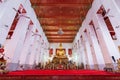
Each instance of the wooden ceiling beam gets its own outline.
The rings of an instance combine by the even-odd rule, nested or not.
[[[56,34],[50,34],[46,33],[46,36],[75,36],[77,34],[73,33],[75,34],[64,34],[60,35]]]
[[[49,23],[43,24],[45,23],[40,23],[41,25],[46,26],[60,26],[58,27],[65,26],[80,26],[80,22],[79,24],[73,23],[69,24],[71,23],[66,23],[62,24],[64,23],[60,24],[62,23],[56,23],[58,24],[54,23],[48,24]]]
[[[69,30],[67,31],[72,30],[79,30],[80,27],[74,26],[71,27],[71,26],[69,26],[70,28],[69,29],[67,25],[67,27],[63,26],[62,27],[55,26],[57,28],[54,28],[54,26],[47,26],[48,27],[43,27],[42,26],[43,30],[57,30],[58,31],[61,27],[62,29],[64,31]],[[47,28],[48,28],[49,29],[47,29]]]
[[[64,4],[58,3],[59,4],[55,3],[32,3],[33,8],[34,7],[39,6],[51,6],[49,7],[60,6],[69,7],[73,6],[73,7],[86,6],[91,5],[91,3],[75,3],[71,4],[73,3],[69,4],[68,3]]]
[[[51,39],[66,39],[67,40],[72,39],[73,40],[75,38],[69,38],[63,37],[65,38],[61,37],[63,38],[59,38],[55,37],[57,38],[48,37],[50,38],[46,37],[50,40]]]
[[[67,34],[77,33],[77,31],[64,31],[63,30],[64,34],[66,33]],[[59,31],[43,31],[46,33],[57,33]]]
[[[74,41],[48,41],[51,43],[72,43]]]
[[[48,39],[48,41],[73,41],[73,39]]]
[[[70,1],[66,0],[63,1],[59,0],[61,1],[57,0],[56,1],[54,0],[31,0],[29,1],[33,4],[31,5],[38,5],[39,6],[41,4],[88,4],[93,2],[93,0],[76,0],[72,1],[74,0],[68,0]]]
[[[59,25],[64,24],[62,25],[67,24],[81,24],[81,21],[83,20],[72,20],[74,21],[70,20],[64,20],[66,19],[60,20],[56,19],[52,20],[53,19],[49,20],[50,19],[46,20],[40,20],[40,22],[42,25],[46,24],[50,25],[48,24],[61,24]]]
[[[54,41],[61,40],[65,40],[63,41],[71,40],[72,41],[74,39],[66,39],[62,38],[64,39],[61,38],[59,39],[48,39],[51,40],[56,40]]]
[[[61,28],[64,30],[69,29],[67,30],[71,29],[69,30],[73,29],[77,30],[81,27],[79,26],[61,26]],[[60,27],[60,26],[56,25],[58,26],[43,26],[42,24],[42,28],[45,29],[57,29],[57,31]]]
[[[39,15],[37,17],[39,19],[39,18],[56,18],[57,19],[58,18],[59,19],[59,17],[63,18],[64,19],[64,18],[68,18],[69,19],[69,18],[72,19],[74,17],[74,18],[80,18],[80,15],[67,15],[67,16],[60,16],[60,15],[42,15],[41,16]],[[84,16],[85,14],[84,15],[81,15],[81,16]],[[63,17],[65,17],[63,18]]]
[[[71,4],[75,3],[73,4],[77,3],[81,3],[82,4],[86,3],[90,3],[94,0],[73,0],[75,1],[71,0],[30,0],[31,3],[39,3],[46,4],[44,3],[51,4],[52,3],[57,4],[61,4],[59,3],[63,4],[61,3],[65,4],[68,3],[66,4]]]
[[[63,13],[64,15],[65,12],[71,14],[77,14],[75,13],[82,14],[80,13],[84,11],[88,11],[88,9],[92,6],[88,6],[74,7],[63,7],[62,9],[58,7],[45,7],[47,6],[43,7],[37,6],[39,7],[34,7],[34,9],[36,13],[44,14],[48,13],[46,14],[52,14],[56,12],[62,14]]]
[[[56,22],[52,23],[48,22],[50,23],[44,23],[40,22],[41,26],[48,26],[52,28],[51,26],[62,27],[62,28],[65,27],[69,26],[78,27],[79,28],[80,27],[82,22],[76,23],[58,23]]]
[[[71,43],[74,41],[72,40],[66,40],[62,39],[64,40],[47,40],[50,42],[58,42],[58,43],[62,42],[63,44],[63,42],[68,43],[66,42]]]
[[[83,15],[77,14],[70,14],[66,15],[56,14],[55,15],[51,14],[53,15],[47,14],[48,15],[44,14],[40,14],[38,13],[37,15],[38,19],[41,18],[63,18],[61,17],[70,18],[74,18],[72,17],[76,18],[80,18],[81,16],[85,18],[84,16],[87,14],[81,14]]]
[[[72,25],[77,24],[79,24],[77,25],[81,24],[81,21],[83,20],[66,20],[68,19],[64,20],[66,19],[61,20],[55,19],[51,19],[45,20],[47,19],[41,19],[43,20],[39,20],[41,25],[44,25],[44,23],[47,27],[50,23],[50,27],[53,23],[54,24],[62,25],[67,24],[74,24]],[[54,26],[55,26],[56,25],[54,25]]]
[[[74,26],[74,27],[69,28],[60,27],[56,27],[58,28],[51,27],[47,29],[47,26],[45,29],[43,26],[43,30],[50,31],[55,30],[53,31],[57,31],[61,28],[62,28],[63,31],[78,31],[80,29],[78,28]]]
[[[65,16],[58,16],[54,17],[54,16],[50,18],[51,17],[47,18],[44,16],[43,18],[41,17],[37,17],[39,21],[40,20],[42,19],[43,20],[57,20],[55,19],[60,20],[69,20],[73,21],[76,20],[80,20],[80,17],[76,16],[78,17],[74,17],[70,16],[66,18]]]
[[[64,31],[64,34],[76,34],[78,32],[74,31]],[[52,31],[54,32],[50,31],[45,31],[47,32],[43,31],[47,34],[58,34],[57,31]]]
[[[47,38],[74,38],[76,36],[57,36],[51,35],[53,36],[47,36]]]
[[[50,29],[46,30],[44,29],[45,32],[50,32],[48,31],[53,32],[55,32],[59,30],[60,29],[54,30],[51,29],[50,31]],[[71,32],[75,31],[75,32],[79,30],[72,29],[74,30],[69,30],[65,29],[67,30],[62,30],[66,32]]]
[[[64,7],[61,9],[58,7],[44,7],[46,8],[42,7],[38,7],[34,8],[35,12],[39,12],[41,14],[50,14],[50,15],[55,13],[56,15],[56,13],[59,14],[57,13],[62,14],[64,15],[65,11],[67,14],[80,14],[81,16],[81,12],[85,11],[89,11],[87,10],[92,6],[88,7],[90,6],[83,6],[81,7],[75,7],[77,8],[71,7]]]
[[[57,36],[51,35],[53,36],[47,36],[47,38],[74,38],[76,36]]]

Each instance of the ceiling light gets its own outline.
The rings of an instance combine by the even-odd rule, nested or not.
[[[58,33],[60,35],[62,35],[64,33],[62,29],[63,28],[59,28]]]

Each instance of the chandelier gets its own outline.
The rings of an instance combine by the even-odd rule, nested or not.
[[[63,28],[59,28],[58,33],[60,35],[62,35],[64,33],[62,29]]]

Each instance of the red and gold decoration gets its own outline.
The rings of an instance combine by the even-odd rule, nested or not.
[[[3,53],[4,51],[4,46],[1,46],[0,49],[0,58],[5,56],[4,55]]]
[[[51,48],[49,51],[49,56],[51,57],[53,53],[53,49]]]
[[[76,66],[75,62],[70,62],[67,55],[66,54],[66,49],[64,48],[63,47],[61,42],[58,48],[56,48],[56,51],[54,56],[53,54],[53,59],[50,61],[52,62],[50,62],[45,65],[45,69],[49,69],[58,70],[64,70],[67,69],[65,70],[70,69],[77,69]],[[72,49],[69,49],[69,55],[72,55]],[[50,50],[50,55],[51,55],[53,51],[52,50],[51,48]]]
[[[118,59],[117,60],[117,66],[118,70],[115,72],[120,72],[120,58]]]
[[[0,73],[3,74],[8,72],[6,69],[6,60],[4,58],[4,53],[3,55],[4,50],[4,46],[3,45],[0,49]]]

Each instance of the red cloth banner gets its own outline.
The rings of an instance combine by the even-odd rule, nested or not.
[[[71,57],[72,53],[72,49],[68,49],[68,53]]]
[[[53,53],[53,49],[51,48],[49,51],[49,56],[51,57]]]

